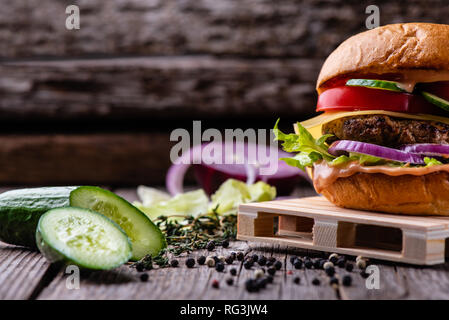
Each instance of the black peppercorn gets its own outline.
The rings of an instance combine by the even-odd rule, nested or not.
[[[235,268],[231,268],[230,270],[230,274],[233,276],[235,276],[237,274],[237,270]]]
[[[222,240],[222,247],[224,248],[228,248],[229,246],[229,241],[228,240],[224,240],[223,242]]]
[[[338,285],[338,279],[335,277],[331,277],[329,281],[329,284],[332,285]]]
[[[226,283],[230,286],[232,286],[234,282],[235,281],[231,278],[228,278],[226,281]]]
[[[259,257],[257,256],[259,255],[256,254],[252,255],[251,259],[252,257],[253,262],[258,262]]]
[[[257,292],[259,291],[259,287],[257,285],[255,280],[253,279],[249,279],[245,281],[245,287],[248,292]]]
[[[230,254],[233,260],[236,260],[237,259],[237,255],[236,252],[231,252],[231,254]]]
[[[326,274],[330,277],[334,276],[335,272],[335,268],[331,266],[329,268],[328,266],[325,270]]]
[[[261,266],[264,266],[266,264],[267,260],[265,256],[261,256],[258,260],[258,264]]]
[[[243,261],[244,257],[244,254],[242,252],[238,252],[236,255],[237,260],[239,261]]]
[[[267,269],[267,273],[272,276],[274,276],[276,272],[276,268],[274,267],[270,267]]]
[[[290,262],[293,266],[295,261],[295,260],[299,259],[298,258],[295,254],[294,256],[291,256],[290,258]]]
[[[188,258],[185,263],[188,268],[193,268],[195,264],[195,260],[192,258]]]
[[[223,271],[225,267],[223,263],[221,262],[220,262],[216,264],[215,268],[218,272],[222,272]]]
[[[266,278],[260,278],[256,280],[256,285],[261,289],[262,289],[266,288],[267,282]]]
[[[269,260],[266,262],[266,266],[269,267],[273,265],[273,262]]]
[[[352,282],[352,277],[349,275],[345,275],[342,280],[342,284],[345,286],[351,286]]]
[[[360,273],[360,275],[363,276],[361,277],[365,279],[369,277],[369,274],[364,270],[363,269]]]
[[[171,267],[178,267],[179,264],[178,260],[174,259],[170,262]]]
[[[199,265],[204,265],[205,261],[206,261],[206,257],[205,256],[201,256],[197,258],[197,261]]]
[[[141,263],[137,263],[136,265],[136,269],[138,272],[142,272],[144,269],[144,265]]]
[[[313,267],[316,269],[320,269],[320,261],[322,260],[318,259],[315,259],[313,262]]]
[[[306,260],[304,263],[304,264],[307,269],[311,269],[313,266],[313,262],[310,260]]]
[[[213,288],[218,289],[219,287],[219,282],[217,280],[213,280],[212,282],[212,286]]]
[[[206,249],[209,251],[213,251],[215,249],[215,245],[214,241],[209,241],[206,246]]]
[[[228,256],[227,258],[226,256],[225,262],[228,264],[232,264],[233,263],[233,259],[232,256]]]
[[[299,284],[300,282],[300,278],[299,277],[295,277],[293,280],[293,281],[295,284]]]
[[[274,264],[274,267],[277,269],[275,270],[280,270],[282,267],[282,262],[278,261],[277,260]]]
[[[354,265],[351,263],[347,263],[345,269],[347,270],[345,271],[351,272],[353,271]]]
[[[338,267],[343,268],[345,267],[346,263],[345,259],[344,258],[340,258],[336,261],[338,262],[336,263]]]
[[[270,276],[266,276],[268,277],[266,278],[268,283],[273,283],[274,279],[273,276],[269,275]]]
[[[220,259],[216,256],[211,257],[214,259],[215,264],[220,262]]]
[[[318,278],[314,278],[312,281],[312,284],[316,286],[320,285],[320,280]]]
[[[274,257],[269,257],[268,260],[269,261],[273,263],[277,262],[276,261],[276,258]]]
[[[337,263],[338,259],[336,256],[333,256],[329,258],[329,261],[333,263],[335,265]]]
[[[146,282],[149,278],[149,277],[147,273],[144,273],[140,275],[140,279],[142,282]]]
[[[253,265],[252,261],[247,261],[243,264],[244,266],[244,268],[248,270],[249,269],[250,269]]]
[[[303,265],[303,261],[300,259],[296,259],[294,263],[295,270],[296,269],[301,269],[302,265]]]

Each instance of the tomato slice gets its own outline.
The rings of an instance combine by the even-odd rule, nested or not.
[[[421,95],[414,94],[394,92],[386,90],[361,87],[356,87],[342,86],[329,89],[321,93],[318,98],[317,111],[346,111],[369,110],[381,110],[397,112],[413,113],[442,114],[441,109],[426,101]]]

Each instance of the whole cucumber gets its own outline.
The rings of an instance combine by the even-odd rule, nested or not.
[[[62,207],[66,207],[70,205],[70,193],[78,187],[43,187],[41,188],[32,188],[12,190],[0,194],[0,241],[8,243],[32,248],[36,248],[36,238],[35,240],[36,229],[39,219],[44,213],[51,209]]]

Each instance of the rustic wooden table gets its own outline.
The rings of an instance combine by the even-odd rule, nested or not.
[[[0,243],[0,299],[227,299],[232,300],[255,299],[390,299],[449,299],[449,264],[427,267],[421,267],[373,261],[380,269],[380,289],[366,289],[365,279],[361,277],[357,268],[351,273],[353,280],[352,286],[335,288],[328,285],[328,279],[323,270],[305,269],[295,270],[289,262],[289,258],[292,254],[299,255],[320,255],[320,253],[303,251],[292,248],[239,241],[234,241],[228,249],[216,248],[214,255],[225,255],[232,251],[241,251],[247,254],[255,254],[275,257],[283,263],[282,269],[276,273],[273,284],[257,293],[250,293],[245,290],[245,280],[253,276],[254,268],[247,270],[235,261],[232,267],[238,269],[238,274],[234,277],[234,285],[228,286],[225,281],[230,275],[229,271],[232,266],[227,266],[223,274],[205,266],[197,266],[189,270],[184,263],[186,257],[180,257],[180,266],[176,268],[155,269],[148,272],[149,278],[147,282],[141,282],[138,271],[126,265],[111,271],[82,272],[79,289],[70,289],[66,285],[68,279],[63,266],[51,265],[39,253]],[[132,201],[136,198],[134,189],[117,189],[114,191]],[[297,197],[315,194],[311,188],[305,187],[296,192]],[[211,286],[213,280],[220,281],[220,288],[216,289]],[[321,279],[321,285],[316,286],[311,283],[314,278]],[[189,256],[208,255],[208,252],[198,251]],[[337,273],[341,276],[349,273],[337,267]],[[301,279],[301,284],[295,284],[292,280],[298,275]]]

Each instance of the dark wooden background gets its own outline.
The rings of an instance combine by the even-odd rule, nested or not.
[[[0,185],[30,185],[84,183],[117,185],[162,184],[169,163],[170,131],[179,127],[191,128],[193,120],[203,120],[203,127],[232,128],[270,128],[279,116],[285,126],[314,114],[316,96],[314,86],[317,75],[326,56],[342,41],[352,34],[365,30],[365,6],[376,3],[380,8],[381,24],[412,21],[446,22],[449,10],[446,0],[372,1],[338,0],[113,0],[18,0],[12,1],[0,0]],[[65,27],[65,7],[74,3],[81,8],[81,29],[69,31]]]

